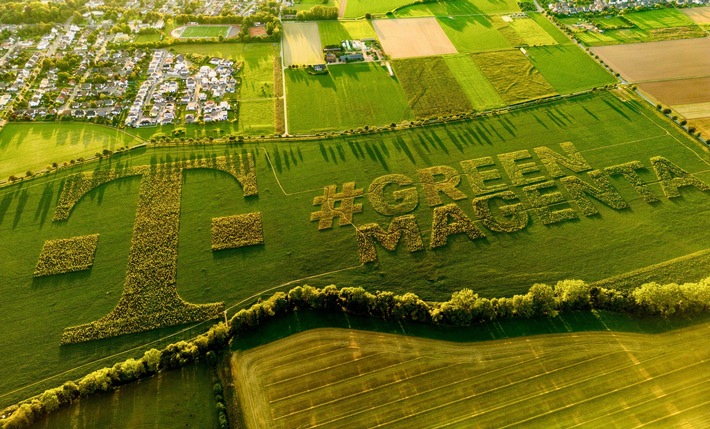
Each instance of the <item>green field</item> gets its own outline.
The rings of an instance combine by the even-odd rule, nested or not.
[[[528,18],[517,18],[510,21],[510,25],[514,30],[523,40],[526,45],[531,46],[551,45],[556,44],[556,41],[541,27],[532,19]]]
[[[292,6],[289,6],[290,9],[294,9],[298,11],[306,11],[311,9],[315,6],[335,7],[339,7],[340,2],[337,0],[327,0],[324,4],[323,0],[296,0]]]
[[[496,14],[510,12],[519,12],[520,8],[515,0],[440,0],[435,2],[417,3],[401,9],[396,12],[396,17],[433,16],[442,17],[487,14]]]
[[[479,68],[475,63],[470,55],[464,54],[443,57],[445,62],[476,110],[487,110],[503,106],[505,104],[502,99]]]
[[[600,66],[587,54],[574,45],[564,45],[533,47],[527,48],[528,59],[557,92],[564,94],[615,83],[616,78]]]
[[[679,10],[672,8],[665,8],[663,9],[652,10],[646,11],[629,13],[624,15],[624,18],[636,25],[640,29],[646,30],[676,27],[689,27],[697,25],[693,21]]]
[[[377,35],[370,21],[360,20],[362,21],[322,21],[318,22],[318,27],[322,46],[329,45],[339,45],[342,40],[357,40],[365,38],[377,38]]]
[[[113,151],[119,148],[133,146],[143,141],[132,135],[113,128],[93,124],[71,123],[11,123],[0,129],[0,178],[5,180],[11,175],[24,176],[27,170],[36,172],[45,168],[53,163],[62,164],[82,157],[86,158],[94,156],[96,152],[101,152],[105,149]]]
[[[328,75],[310,75],[304,70],[286,69],[287,114],[290,133],[302,133],[323,130],[341,130],[376,125],[386,125],[392,122],[398,123],[412,118],[403,91],[396,79],[391,78],[384,67],[369,63],[330,66]]]
[[[367,13],[374,14],[383,14],[400,7],[414,3],[417,0],[348,0],[343,18],[357,18],[364,17]]]
[[[246,135],[270,135],[274,133],[274,99],[267,99],[265,100],[248,100],[240,101],[238,127],[240,133]]]
[[[189,26],[184,29],[180,35],[180,38],[210,38],[227,37],[230,30],[230,26],[224,26],[202,25],[197,26]]]
[[[224,302],[229,315],[261,295],[298,284],[356,286],[399,293],[413,292],[428,300],[447,300],[452,292],[468,286],[483,296],[508,296],[527,291],[531,284],[569,278],[598,281],[708,249],[709,194],[692,187],[680,187],[681,198],[665,198],[649,159],[662,155],[705,182],[710,182],[710,155],[641,101],[619,98],[610,92],[599,92],[460,123],[302,142],[291,140],[240,144],[148,146],[72,170],[118,169],[188,159],[206,159],[227,154],[254,154],[259,195],[245,199],[233,176],[204,168],[186,171],[182,181],[176,287],[181,298],[194,304]],[[68,172],[64,171],[0,189],[0,240],[13,256],[0,259],[0,294],[13,299],[2,300],[0,347],[7,351],[0,360],[0,404],[5,405],[116,361],[141,355],[149,342],[153,348],[195,335],[207,325],[183,333],[180,326],[73,345],[58,346],[64,329],[99,319],[116,306],[124,285],[140,185],[139,177],[119,179],[89,192],[75,207],[67,221],[51,221]],[[550,209],[572,208],[579,218],[544,226],[537,211],[531,211],[525,228],[515,233],[495,232],[484,227],[472,210],[472,186],[460,162],[489,156],[494,165],[480,167],[480,171],[506,178],[486,181],[486,186],[507,185],[526,208],[531,204],[518,185],[513,187],[500,163],[506,153],[528,149],[532,157],[518,160],[518,166],[534,162],[540,171],[524,174],[527,178],[550,177],[532,149],[543,145],[561,153],[560,142],[572,142],[589,165],[597,169],[638,160],[645,168],[634,170],[660,201],[648,204],[622,176],[608,179],[631,208],[616,210],[594,201],[600,213],[586,216],[559,180],[540,192],[560,192],[565,200]],[[417,205],[413,211],[427,250],[410,254],[403,246],[393,253],[377,246],[378,262],[361,265],[354,227],[347,225],[320,230],[310,216],[321,209],[312,203],[329,186],[352,182],[367,194],[356,200],[364,209],[352,217],[358,227],[374,221],[386,229],[392,218],[375,212],[366,189],[379,176],[402,173],[413,185],[388,185],[384,194],[393,199],[393,192],[415,188]],[[429,249],[434,208],[429,205],[417,171],[444,164],[461,174],[459,189],[466,196],[457,205],[487,236],[473,240],[460,233],[450,236],[446,246]],[[44,241],[87,235],[100,234],[93,266],[88,270],[38,278],[31,277]],[[210,226],[213,218],[256,212],[263,213],[263,245],[212,252]],[[695,281],[710,274],[701,264],[698,271],[682,271],[675,281]],[[563,167],[563,172],[589,182],[587,173],[572,173]],[[368,99],[387,99],[382,90]],[[454,200],[441,193],[443,205]],[[493,214],[501,216],[494,201]],[[303,110],[318,105],[303,103]]]
[[[522,101],[556,94],[554,89],[520,50],[507,50],[494,52],[471,54],[479,67],[506,104],[511,104]]]
[[[130,384],[110,393],[100,393],[88,398],[82,399],[71,406],[51,414],[45,419],[31,426],[32,429],[46,429],[67,428],[76,429],[111,428],[115,429],[192,427],[197,428],[217,428],[218,424],[212,385],[211,371],[204,365],[192,365],[180,369],[164,372],[139,382]]]
[[[512,46],[509,42],[498,30],[501,21],[496,18],[492,18],[482,15],[477,16],[455,17],[444,17],[438,18],[441,27],[459,52],[479,52],[495,50],[507,49]]]
[[[261,347],[235,354],[232,363],[241,398],[248,398],[247,428],[336,427],[366,427],[375,421],[388,427],[500,427],[517,426],[546,428],[569,426],[571,422],[580,427],[598,427],[602,425],[625,427],[631,422],[652,427],[705,426],[709,421],[705,410],[710,392],[710,348],[692,346],[704,343],[709,323],[703,323],[692,327],[657,335],[603,332],[548,335],[471,344],[457,343],[346,329],[320,329],[307,331]]]
[[[393,67],[397,76],[400,80],[410,106],[415,116],[421,118],[435,117],[441,115],[452,114],[471,111],[473,107],[468,97],[452,73],[443,57],[430,57],[426,58],[414,58],[397,60],[393,61]]]
[[[160,34],[137,34],[134,41],[136,43],[142,43],[157,42],[162,40],[164,35]]]

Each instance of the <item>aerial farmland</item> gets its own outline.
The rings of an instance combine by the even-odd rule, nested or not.
[[[193,427],[226,429],[352,427],[707,427],[710,400],[707,331],[710,321],[710,116],[707,7],[703,4],[574,2],[467,0],[325,0],[183,2],[79,0],[63,2],[0,2],[0,262],[0,348],[0,428]]]

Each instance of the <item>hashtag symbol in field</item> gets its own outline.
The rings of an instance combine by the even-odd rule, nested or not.
[[[313,201],[313,206],[321,206],[321,210],[316,212],[311,212],[310,221],[319,221],[318,229],[327,229],[333,227],[333,219],[338,217],[340,226],[352,224],[352,218],[354,214],[362,212],[362,204],[355,204],[355,199],[361,197],[363,193],[363,189],[355,189],[355,182],[348,182],[343,184],[341,192],[337,192],[337,185],[331,185],[324,187],[324,195],[315,197]],[[335,203],[340,203],[337,207]]]

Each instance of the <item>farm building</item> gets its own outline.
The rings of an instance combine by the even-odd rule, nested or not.
[[[362,53],[354,53],[350,54],[341,55],[340,60],[343,62],[364,61],[364,57]]]

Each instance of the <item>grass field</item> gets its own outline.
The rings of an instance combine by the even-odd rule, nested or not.
[[[19,124],[11,123],[0,129],[0,178],[5,179],[10,175],[24,176],[27,170],[35,172],[45,168],[55,162],[60,164],[83,157],[87,158],[106,149],[113,151],[121,147],[133,146],[141,141],[133,136],[113,128],[93,124],[69,123],[37,123]]]
[[[136,43],[142,43],[157,42],[162,40],[163,36],[162,34],[137,34],[134,41]]]
[[[414,3],[415,0],[347,0],[345,11],[343,17],[346,18],[357,18],[364,17],[367,13],[376,14],[383,14],[399,7]]]
[[[248,152],[255,157],[259,196],[245,199],[237,182],[229,174],[203,169],[183,173],[176,288],[182,299],[194,303],[224,302],[229,314],[255,299],[254,295],[305,283],[320,287],[331,284],[416,293],[428,300],[447,300],[452,291],[468,287],[485,296],[508,296],[526,291],[532,284],[570,278],[598,281],[708,249],[709,193],[681,187],[681,198],[665,199],[648,159],[661,155],[710,183],[710,155],[651,108],[633,99],[623,100],[605,91],[461,123],[301,142],[292,140],[227,145],[183,145],[142,148],[73,169],[116,168]],[[0,241],[8,251],[0,261],[0,295],[13,298],[2,300],[0,348],[7,351],[0,358],[0,404],[5,405],[125,357],[140,355],[148,342],[153,348],[194,335],[197,330],[179,333],[186,325],[63,347],[57,345],[64,329],[98,319],[114,308],[122,292],[141,180],[127,177],[92,190],[77,205],[66,222],[51,220],[68,171],[61,172],[0,189]],[[460,162],[489,156],[497,164],[480,169],[506,177],[486,184],[507,184],[527,208],[529,199],[510,183],[497,155],[527,149],[533,156],[517,163],[534,162],[540,170],[526,177],[548,176],[532,149],[541,145],[560,152],[559,142],[572,141],[586,161],[596,169],[637,160],[646,167],[636,171],[660,201],[650,205],[621,177],[609,178],[631,209],[615,210],[596,203],[600,214],[584,217],[558,180],[552,192],[559,191],[567,201],[553,208],[574,208],[580,219],[546,226],[533,211],[525,228],[517,233],[498,233],[485,229],[486,238],[472,241],[461,233],[450,237],[445,247],[408,254],[404,248],[392,253],[378,247],[378,263],[361,266],[354,229],[350,225],[323,230],[310,220],[314,197],[324,195],[324,186],[354,181],[357,189],[367,189],[378,176],[399,173],[413,180],[412,186],[389,185],[384,193],[413,188],[419,202],[414,212],[425,243],[429,242],[434,209],[428,205],[416,170],[445,164],[462,174]],[[91,270],[38,278],[31,277],[44,241],[97,233],[101,235]],[[211,218],[261,211],[265,244],[248,248],[211,251]],[[355,202],[363,204],[363,212],[353,215],[355,226],[377,221],[385,229],[392,218],[376,213],[367,194]],[[468,197],[458,201],[458,206],[482,228],[471,207],[473,192],[466,176],[457,188]],[[393,92],[368,89],[355,93],[367,105],[394,99]],[[681,272],[677,281],[695,281],[710,274],[703,265],[695,272]],[[319,108],[318,102],[303,102],[301,110]],[[358,82],[356,73],[338,82]],[[335,106],[322,106],[322,112],[335,112]],[[328,118],[318,110],[307,115]],[[442,193],[443,204],[454,202]],[[382,69],[383,81],[392,82]],[[399,105],[406,109],[403,95]]]
[[[510,25],[520,36],[524,41],[526,45],[531,46],[553,45],[557,43],[549,34],[532,19],[528,18],[516,18],[511,21]]]
[[[274,103],[273,99],[265,99],[263,100],[246,100],[240,101],[239,118],[237,123],[239,132],[246,135],[270,135],[274,133]]]
[[[506,49],[511,47],[510,43],[498,30],[498,26],[499,20],[482,15],[477,16],[457,17],[444,17],[438,18],[441,27],[459,52],[479,52]]]
[[[370,21],[363,20],[361,21],[322,21],[318,22],[318,28],[322,45],[339,44],[344,40],[357,40],[365,38],[376,38],[377,35]]]
[[[182,32],[180,36],[182,38],[217,38],[220,36],[227,37],[230,30],[230,26],[214,25],[200,25],[196,26],[189,26],[185,28]]]
[[[496,14],[508,12],[519,12],[520,9],[516,1],[512,0],[440,0],[435,2],[419,3],[401,9],[396,12],[396,16],[401,17],[424,16],[435,16],[439,17],[475,15],[484,14]]]
[[[410,106],[415,116],[422,118],[435,117],[441,115],[472,111],[473,106],[449,68],[443,57],[430,57],[428,58],[414,58],[394,61],[393,65],[396,74],[400,80]]]
[[[639,28],[645,30],[676,27],[687,27],[696,25],[692,20],[679,10],[674,8],[665,8],[661,9],[628,13],[623,16]]]
[[[505,103],[473,60],[471,56],[467,54],[452,56],[445,56],[444,60],[455,79],[456,79],[476,110],[487,110],[498,107],[502,107]]]
[[[584,332],[465,344],[345,329],[319,329],[309,331],[233,356],[232,365],[249,428],[334,427],[372,427],[373,422],[389,427],[500,427],[519,426],[544,428],[566,426],[584,427],[646,425],[653,427],[706,426],[710,421],[705,409],[710,397],[710,347],[695,347],[704,342],[710,324],[704,323],[689,328],[656,335],[604,332]]]
[[[53,429],[57,428],[88,429],[100,427],[118,429],[149,428],[171,428],[186,427],[213,428],[218,427],[217,415],[212,387],[211,371],[204,365],[194,365],[176,370],[164,372],[142,381],[124,386],[113,392],[97,394],[87,399],[81,399],[70,407],[59,410],[30,428],[35,429]]]
[[[289,132],[300,133],[324,130],[341,130],[376,125],[386,125],[392,122],[398,123],[412,118],[405,96],[396,79],[391,78],[384,67],[370,63],[330,66],[328,75],[310,75],[304,70],[286,70],[287,106]]]
[[[606,70],[599,65],[587,54],[573,44],[552,46],[533,47],[527,48],[528,58],[535,67],[557,92],[564,94],[615,83],[616,79]]]
[[[318,5],[328,7],[339,7],[340,2],[337,0],[327,0],[326,3],[323,3],[323,0],[300,0],[288,7],[300,11],[305,11],[309,10]]]
[[[520,50],[507,50],[494,52],[471,54],[479,67],[505,102],[509,104],[555,94],[555,90]]]

